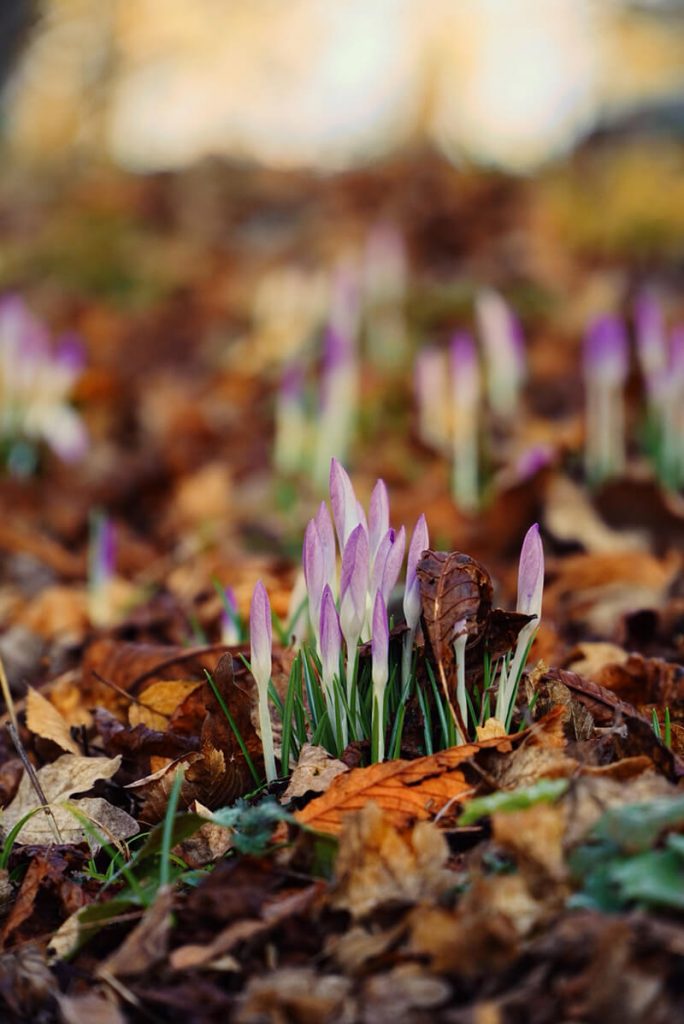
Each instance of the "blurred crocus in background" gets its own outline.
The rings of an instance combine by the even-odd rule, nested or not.
[[[373,226],[367,239],[364,257],[364,274],[365,324],[368,356],[372,362],[381,367],[395,367],[402,364],[407,355],[408,335],[405,310],[409,272],[407,255],[404,240],[397,226],[389,222],[382,222]]]
[[[463,512],[473,512],[479,505],[479,430],[481,385],[478,357],[472,338],[466,332],[458,332],[452,339],[450,349],[451,364],[453,452],[452,489],[454,500]]]
[[[112,591],[115,573],[115,559],[116,549],[114,529],[111,519],[102,511],[93,511],[90,516],[90,530],[88,554],[88,613],[91,623],[98,628],[111,625],[113,613],[112,601],[113,597]]]
[[[316,428],[316,441],[314,459],[314,477],[319,486],[323,487],[328,479],[328,467],[333,456],[344,460],[348,452],[356,422],[358,399],[359,368],[356,338],[331,326],[326,331],[324,337],[320,389],[319,413]]]
[[[617,316],[605,315],[591,322],[586,335],[584,353],[584,369],[586,412],[585,466],[587,479],[595,484],[623,471],[625,463],[625,414],[623,393],[628,371],[628,348],[624,324]]]
[[[657,403],[664,373],[667,369],[667,340],[663,308],[657,295],[651,290],[646,289],[641,292],[635,301],[634,314],[635,334],[637,355],[644,382],[649,409],[653,403]]]
[[[54,348],[50,343],[46,328],[28,309],[20,296],[12,295],[0,300],[0,440],[6,449],[6,461],[10,471],[20,474],[31,473],[37,457],[30,447],[45,442],[63,461],[74,462],[85,456],[88,445],[87,432],[80,416],[70,403],[71,392],[82,371],[84,361],[83,350],[75,338],[65,337]]]
[[[417,352],[414,367],[414,387],[417,410],[417,430],[419,438],[423,444],[438,451],[448,452],[450,447],[449,416],[449,394],[447,354],[436,346],[426,345]]]
[[[656,466],[659,478],[664,485],[674,490],[680,489],[684,484],[684,326],[678,326],[671,332],[667,368],[662,375],[662,382],[657,389],[659,399],[656,408],[658,431],[658,450],[656,454]]]
[[[521,327],[511,308],[501,295],[490,289],[484,289],[476,296],[476,312],[479,336],[482,344],[485,361],[487,394],[491,410],[501,419],[510,420],[518,410],[526,369],[523,337]]]

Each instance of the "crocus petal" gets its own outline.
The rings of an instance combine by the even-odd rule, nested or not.
[[[405,547],[405,531],[403,527],[397,533],[392,529],[388,530],[380,544],[374,565],[371,592],[372,600],[378,590],[382,593],[384,601],[388,605],[391,592],[397,581],[403,560]]]
[[[387,611],[382,594],[379,590],[376,595],[373,608],[371,649],[372,657],[372,679],[374,688],[383,690],[387,682],[389,673],[388,665],[389,649],[389,629]]]
[[[628,371],[628,348],[625,327],[622,321],[616,316],[601,316],[591,322],[587,331],[584,350],[584,362],[585,374],[590,378],[595,377],[612,384],[624,384]]]
[[[320,649],[323,677],[326,682],[331,681],[334,677],[339,675],[340,667],[340,658],[342,637],[339,617],[330,587],[326,584],[321,603],[320,626]]]
[[[425,517],[422,513],[415,525],[410,544],[407,562],[407,569],[405,590],[403,604],[404,615],[409,628],[415,630],[419,619],[421,607],[419,585],[416,573],[416,567],[424,551],[429,548],[429,536]]]
[[[459,407],[474,407],[479,399],[480,387],[480,374],[476,348],[470,335],[465,332],[458,332],[453,336],[450,347],[451,368],[454,399]]]
[[[336,458],[332,458],[330,469],[330,494],[333,518],[337,535],[340,550],[342,552],[351,532],[359,522],[357,501],[351,481],[346,471]]]
[[[325,502],[321,502],[315,520],[322,548],[325,580],[334,591],[336,572],[336,558],[335,535],[329,511]]]
[[[386,485],[382,479],[378,479],[371,495],[369,511],[369,526],[370,560],[374,563],[379,544],[389,529],[389,500]]]
[[[307,525],[304,538],[302,562],[311,611],[311,619],[315,630],[318,623],[320,611],[320,604],[325,583],[326,566],[325,565],[323,547],[318,529],[315,520],[311,519]]]
[[[360,635],[365,615],[365,606],[368,583],[368,564],[369,558],[368,537],[361,523],[351,533],[343,552],[342,561],[340,595],[340,616],[342,628],[345,638],[352,638]]]
[[[541,616],[542,601],[544,580],[544,558],[543,547],[538,524],[534,524],[527,532],[522,545],[519,563],[517,611],[523,614]]]
[[[268,687],[272,666],[272,631],[270,603],[267,592],[261,580],[256,583],[253,593],[250,608],[250,640],[252,673],[259,688],[264,690]]]

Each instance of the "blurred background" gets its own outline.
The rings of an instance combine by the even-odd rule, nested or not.
[[[670,323],[680,318],[684,243],[684,4],[673,0],[288,0],[4,0],[0,13],[3,171],[0,180],[0,289],[20,294],[53,332],[75,332],[88,352],[74,395],[92,442],[78,478],[109,508],[123,508],[135,488],[137,527],[171,537],[179,523],[204,527],[229,509],[242,528],[273,539],[299,535],[303,512],[323,489],[330,454],[341,457],[364,480],[385,474],[408,522],[421,500],[444,501],[443,530],[459,532],[449,496],[448,431],[428,407],[441,405],[438,362],[418,358],[425,347],[443,352],[454,329],[477,330],[477,300],[483,289],[495,289],[515,315],[525,345],[526,415],[495,417],[484,458],[489,480],[541,445],[581,460],[581,336],[592,315],[631,311],[635,294],[654,286]],[[420,478],[421,495],[403,492]]]

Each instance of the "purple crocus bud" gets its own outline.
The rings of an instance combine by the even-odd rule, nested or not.
[[[82,341],[76,334],[71,332],[62,336],[58,341],[54,359],[55,364],[66,372],[72,379],[77,377],[84,369],[86,362],[86,351]]]
[[[517,612],[524,614],[536,616],[538,621],[541,617],[542,601],[544,582],[544,552],[538,524],[535,523],[530,527],[525,536],[521,550],[519,563],[518,580]]]
[[[486,288],[478,294],[476,301],[477,318],[487,366],[487,377],[489,396],[493,410],[501,416],[511,416],[516,412],[520,391],[525,375],[525,356],[524,341],[521,326],[507,302],[497,292]]]
[[[357,267],[347,259],[337,265],[332,275],[331,286],[329,321],[331,328],[339,332],[345,337],[355,339],[358,335],[361,312],[361,296],[359,274]]]
[[[369,569],[369,552],[367,535],[361,523],[352,530],[344,549],[342,559],[340,593],[340,618],[343,633],[347,641],[355,641],[361,633],[365,616]]]
[[[320,535],[315,520],[311,519],[307,525],[304,537],[302,561],[310,608],[310,617],[316,635],[320,616],[320,610],[323,591],[326,581],[326,568],[325,555]]]
[[[359,507],[350,477],[337,459],[332,458],[330,468],[330,494],[333,518],[337,535],[340,551],[344,550],[345,545],[352,531],[359,524]]]
[[[624,383],[628,372],[628,347],[626,333],[623,322],[617,316],[607,315],[596,318],[588,327],[584,351],[584,367],[587,378],[600,380],[607,384],[619,385]]]
[[[325,333],[323,343],[322,368],[324,384],[327,377],[337,371],[339,367],[343,366],[353,358],[353,345],[349,337],[333,327],[329,327]]]
[[[679,382],[684,381],[684,325],[678,325],[672,330],[670,342],[670,374]]]
[[[339,617],[331,589],[326,585],[321,602],[320,625],[320,650],[323,679],[325,684],[331,682],[340,673],[340,660],[342,637]]]
[[[256,583],[253,593],[250,608],[250,630],[251,670],[260,691],[267,691],[272,669],[272,634],[271,611],[270,603],[267,592],[261,580]]]
[[[389,672],[388,660],[389,656],[389,632],[388,617],[385,603],[382,594],[379,590],[376,595],[373,608],[371,649],[372,655],[372,678],[374,690],[383,692],[388,680]]]
[[[320,539],[323,557],[324,571],[324,578],[334,592],[336,577],[336,557],[335,536],[331,518],[326,503],[322,501],[314,521]]]
[[[369,513],[369,540],[371,565],[374,562],[379,544],[389,529],[389,500],[386,485],[382,479],[378,479],[371,495]]]
[[[384,602],[388,605],[390,596],[399,576],[404,555],[405,545],[405,530],[403,525],[397,534],[392,528],[388,530],[380,543],[372,572],[371,598],[373,599],[376,592],[382,592]]]
[[[465,332],[457,332],[452,338],[450,346],[450,354],[454,397],[459,408],[471,408],[476,405],[479,398],[480,384],[479,364],[475,345],[470,335]]]
[[[538,444],[529,447],[520,454],[515,464],[514,472],[517,479],[522,480],[530,479],[543,469],[550,465],[553,459],[553,450],[549,445],[543,444]]]
[[[429,548],[429,538],[427,524],[424,514],[421,514],[415,525],[408,551],[406,580],[403,604],[404,616],[411,632],[416,629],[420,616],[421,607],[419,583],[416,571],[417,565],[424,551]]]

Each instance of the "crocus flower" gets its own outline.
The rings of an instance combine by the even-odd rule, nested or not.
[[[447,362],[445,352],[435,346],[429,345],[423,347],[417,354],[414,367],[414,388],[418,421],[417,428],[419,437],[422,443],[438,451],[449,452],[449,404]]]
[[[523,614],[536,616],[537,620],[541,617],[542,600],[544,581],[544,554],[538,523],[530,527],[525,536],[521,550],[519,561],[517,602],[516,610]]]
[[[369,529],[369,541],[371,566],[374,562],[378,548],[382,539],[390,528],[389,517],[389,500],[386,485],[382,479],[378,479],[371,494],[368,523]]]
[[[373,736],[377,738],[377,761],[384,761],[385,751],[384,722],[384,702],[385,692],[389,676],[389,629],[387,611],[382,594],[378,589],[373,606],[371,651],[372,657],[373,709],[372,715],[373,725]]]
[[[345,711],[341,708],[339,716],[335,696],[335,680],[339,678],[342,636],[339,617],[330,587],[326,584],[321,604],[320,627],[320,644],[322,679],[328,713],[333,732],[342,747],[346,746],[348,739],[348,725]]]
[[[356,676],[357,646],[363,629],[366,612],[366,599],[368,587],[368,544],[367,533],[361,523],[351,533],[343,551],[342,560],[340,590],[340,622],[347,649],[346,680],[347,694],[352,722],[356,722],[357,710],[354,705],[354,684]]]
[[[403,604],[404,615],[410,630],[415,631],[420,617],[421,607],[419,582],[416,571],[418,563],[422,555],[429,547],[429,536],[425,516],[421,513],[415,525],[408,552],[406,580]]]
[[[526,533],[521,550],[518,573],[518,595],[516,609],[519,613],[535,617],[521,629],[517,639],[515,651],[504,682],[500,682],[495,716],[508,727],[522,670],[529,647],[538,629],[541,615],[544,580],[544,558],[543,547],[538,524],[533,524]]]
[[[296,650],[300,648],[308,634],[307,607],[308,593],[303,569],[299,568],[295,579],[288,603],[287,626],[287,632],[291,647]]]
[[[456,503],[465,511],[471,512],[477,507],[479,498],[478,469],[478,412],[480,400],[480,375],[477,354],[472,340],[468,334],[461,332],[453,337],[450,348],[453,404],[453,492]]]
[[[489,401],[494,412],[504,418],[510,418],[516,413],[525,376],[525,362],[524,345],[520,325],[509,306],[500,294],[490,289],[483,289],[476,298],[476,314],[486,362]]]
[[[321,502],[315,518],[315,523],[321,544],[324,568],[324,577],[335,596],[336,590],[337,569],[336,560],[335,537],[333,526],[327,506],[325,502]]]
[[[45,441],[63,461],[76,461],[85,454],[88,442],[86,430],[81,418],[69,403],[69,395],[83,366],[82,350],[71,336],[62,339],[55,352],[51,349],[46,329],[30,312],[19,296],[8,296],[0,301],[0,433],[10,440]]]
[[[393,224],[383,223],[375,226],[369,235],[366,247],[364,289],[368,353],[371,361],[381,366],[397,365],[404,358],[407,346],[407,335],[405,311],[405,301],[408,273],[408,263],[403,237]]]
[[[329,485],[332,513],[340,551],[342,552],[353,529],[361,522],[360,515],[360,507],[356,497],[350,477],[339,461],[333,457],[330,463]]]
[[[343,634],[348,642],[348,653],[351,658],[353,652],[349,648],[349,640],[358,641],[364,622],[368,584],[368,538],[361,523],[351,533],[344,548],[342,559],[340,591],[340,616]]]
[[[371,582],[371,599],[374,603],[376,592],[381,591],[386,605],[389,604],[390,596],[400,574],[405,548],[405,531],[403,525],[398,532],[393,529],[388,529],[381,541],[372,567]]]
[[[250,628],[251,670],[257,685],[258,697],[258,713],[266,776],[269,783],[277,777],[274,752],[272,727],[268,704],[268,690],[272,668],[272,630],[270,601],[263,583],[259,579],[254,588],[250,609]]]
[[[628,370],[628,349],[625,329],[621,321],[615,316],[602,316],[591,323],[586,338],[584,353],[584,368],[586,392],[586,436],[585,461],[587,476],[594,481],[600,481],[621,471],[624,465],[625,454],[623,389]]]
[[[305,528],[302,558],[303,570],[308,594],[310,619],[318,647],[318,630],[321,602],[324,587],[326,583],[326,557],[315,519],[311,519]]]

